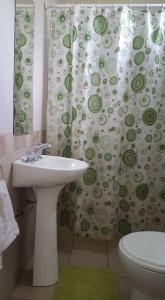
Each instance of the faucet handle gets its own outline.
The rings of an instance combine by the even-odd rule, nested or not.
[[[38,143],[40,144],[36,144],[34,147],[34,150],[39,150],[37,149],[41,147],[40,146],[42,145],[42,143]]]
[[[33,151],[27,151],[25,155],[22,159],[24,162],[33,162],[35,157],[35,152]]]

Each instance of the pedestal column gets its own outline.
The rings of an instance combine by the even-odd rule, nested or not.
[[[47,286],[55,284],[58,280],[58,263],[57,240],[57,202],[59,194],[62,189],[65,185],[60,185],[50,188],[36,188],[37,206],[36,220],[35,241],[34,257],[33,280],[33,286]]]

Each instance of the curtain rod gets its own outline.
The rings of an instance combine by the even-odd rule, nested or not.
[[[137,8],[150,8],[148,7],[157,8],[165,8],[165,3],[155,4],[150,3],[140,4],[134,4],[124,3],[120,3],[114,4],[116,3],[110,4],[97,4],[99,3],[93,4],[83,4],[79,3],[71,4],[54,4],[56,5],[47,4],[45,3],[44,5],[45,9],[62,8],[72,8],[76,6],[74,5],[80,5],[82,7],[103,7],[107,8],[125,6]]]

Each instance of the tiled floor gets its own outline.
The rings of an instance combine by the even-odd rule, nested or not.
[[[130,291],[130,283],[128,278],[120,264],[118,258],[117,248],[117,244],[118,244],[116,240],[106,241],[95,240],[89,239],[84,238],[76,241],[73,241],[72,235],[68,228],[63,226],[60,230],[59,235],[59,260],[60,264],[67,264],[83,266],[91,266],[104,267],[111,268],[119,274],[120,286],[122,300],[128,300]],[[11,300],[51,300],[53,291],[56,286],[48,287],[32,287],[32,269],[30,266],[24,273],[17,286],[13,293]]]

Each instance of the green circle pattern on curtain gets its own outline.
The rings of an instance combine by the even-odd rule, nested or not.
[[[164,51],[165,37],[165,11],[155,8],[146,10],[130,8],[126,6],[109,8],[103,7],[86,7],[79,5],[69,9],[53,9],[50,19],[46,16],[49,23],[51,18],[51,34],[49,50],[49,78],[47,120],[47,141],[53,144],[52,155],[62,155],[84,160],[90,165],[84,176],[65,188],[59,201],[59,212],[61,224],[69,223],[73,226],[77,236],[89,236],[95,238],[110,239],[113,234],[123,235],[133,231],[146,230],[165,230],[165,162],[164,158],[165,148],[165,55]],[[22,84],[22,78],[18,73],[17,78],[18,89]],[[19,45],[24,44],[25,40],[22,35]],[[22,112],[19,118],[24,119]]]

